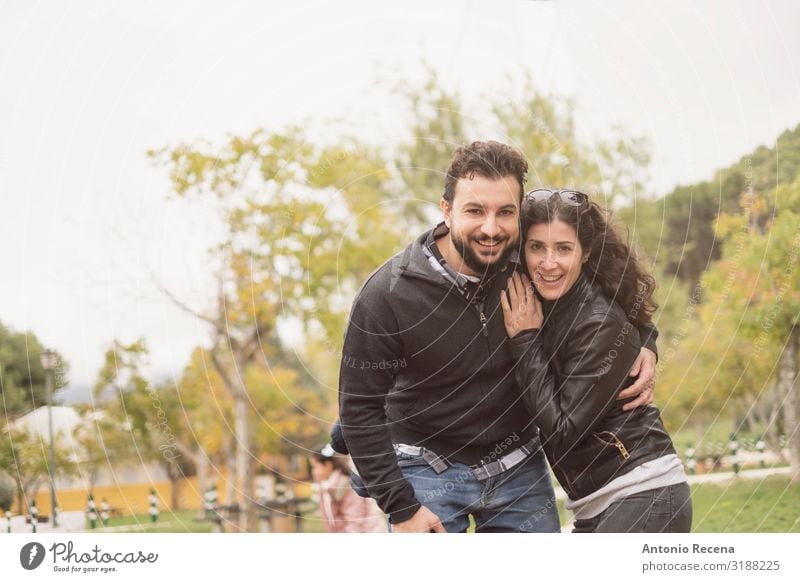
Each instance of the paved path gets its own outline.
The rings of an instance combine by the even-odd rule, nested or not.
[[[50,522],[37,524],[37,533],[66,533],[83,531],[85,527],[85,513],[82,511],[70,511],[59,514],[59,524],[58,528],[53,528]],[[25,520],[25,516],[14,516],[12,519],[12,533],[32,533],[32,528],[31,524],[26,524]],[[2,525],[2,532],[6,531],[5,519],[3,517],[0,521]]]

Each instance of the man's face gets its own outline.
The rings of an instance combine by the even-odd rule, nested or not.
[[[519,226],[520,186],[515,177],[509,176],[499,179],[493,179],[475,175],[471,178],[462,178],[456,183],[452,205],[442,200],[445,222],[450,230],[450,238],[455,249],[463,259],[463,271],[467,274],[480,276],[505,262],[518,244]]]

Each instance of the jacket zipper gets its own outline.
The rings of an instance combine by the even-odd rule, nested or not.
[[[488,319],[484,312],[485,305],[483,301],[478,305],[473,304],[460,293],[458,291],[454,291],[452,286],[447,286],[448,293],[458,296],[463,301],[467,304],[468,307],[473,307],[477,311],[482,328],[483,335],[488,338]],[[428,278],[413,272],[404,271],[405,276],[410,276],[425,281],[438,287],[443,287],[440,284],[432,281]],[[491,364],[491,347],[487,339],[486,344]]]
[[[569,477],[567,471],[559,468],[558,472],[562,475],[567,485],[567,494],[575,494],[576,492],[575,488],[572,481]]]
[[[604,444],[614,446],[618,449],[623,458],[623,459],[627,460],[630,456],[630,454],[622,442],[617,436],[616,434],[610,431],[603,431],[599,433],[593,433],[593,436],[598,440]],[[613,438],[614,442],[609,442],[601,438],[599,435],[609,435]]]
[[[484,313],[485,303],[481,302],[478,306],[474,304],[457,291],[453,290],[452,286],[448,286],[447,290],[449,294],[453,294],[459,297],[466,303],[468,308],[474,308],[478,313],[480,324],[481,322],[482,333],[485,339],[485,344],[487,352],[489,366],[493,368],[492,357],[492,350],[489,338],[488,329],[488,319]],[[412,272],[405,271],[405,275],[420,279],[436,286],[442,286],[432,281],[428,278]],[[487,394],[487,402],[489,397],[490,399],[491,394]]]

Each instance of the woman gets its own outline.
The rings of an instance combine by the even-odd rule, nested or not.
[[[312,454],[311,459],[312,476],[319,488],[319,502],[320,512],[326,531],[334,533],[352,533],[357,532],[368,533],[387,532],[387,527],[385,521],[375,502],[370,498],[361,497],[350,487],[350,469],[345,456],[335,453],[332,445],[328,444]]]
[[[575,513],[574,532],[689,532],[691,524],[691,500],[684,470],[655,406],[642,407],[623,413],[623,401],[614,400],[619,391],[634,381],[628,374],[641,346],[639,329],[647,325],[656,306],[651,299],[655,284],[605,217],[602,209],[581,192],[541,190],[529,191],[522,206],[522,233],[527,271],[531,278],[514,273],[502,302],[506,327],[517,363],[515,371],[526,404],[540,429],[543,446],[554,472],[569,498],[565,506]]]

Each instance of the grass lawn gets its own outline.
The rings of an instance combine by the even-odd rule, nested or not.
[[[147,514],[125,516],[110,519],[108,529],[99,527],[95,530],[87,530],[100,532],[107,531],[113,533],[210,533],[213,525],[207,521],[198,521],[196,510],[184,510],[174,512],[162,511],[157,522],[153,524]],[[311,515],[304,519],[302,526],[304,532],[325,532],[324,527],[317,516]]]
[[[767,532],[800,533],[800,485],[790,485],[787,477],[773,476],[762,480],[754,479],[741,479],[722,484],[697,484],[692,486],[692,495],[694,514],[692,531],[708,533]],[[176,512],[162,511],[157,524],[151,524],[148,515],[136,515],[110,519],[109,527],[113,532],[173,533],[207,533],[211,531],[211,523],[196,520],[196,511],[190,510]],[[310,515],[303,523],[304,531],[324,531],[319,520]],[[563,502],[559,501],[558,508],[562,524],[567,523],[567,513],[564,509]],[[98,533],[104,528],[97,528]]]
[[[773,476],[762,480],[736,480],[723,484],[699,484],[692,486],[692,496],[694,512],[692,532],[783,532],[800,533],[800,485],[790,485],[788,477]]]
[[[201,521],[196,521],[197,512],[193,509],[173,512],[162,511],[156,523],[151,523],[149,515],[145,514],[111,518],[107,529],[98,526],[96,532],[111,531],[117,533],[211,533],[211,522]]]
[[[788,478],[781,476],[772,476],[763,480],[753,479],[741,479],[722,484],[697,484],[692,486],[693,518],[692,532],[705,533],[757,533],[761,532],[800,533],[800,485],[790,486]],[[563,526],[572,513],[565,511],[563,501],[558,501],[559,514]]]

